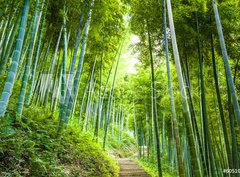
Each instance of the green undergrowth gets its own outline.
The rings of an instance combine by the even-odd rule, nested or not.
[[[146,157],[140,157],[142,158],[137,158],[133,160],[140,165],[145,171],[153,177],[157,177],[158,175],[158,168],[157,163],[155,157],[150,157],[149,159]],[[168,156],[164,155],[161,160],[161,164],[163,176],[166,177],[178,177],[176,169],[173,169],[170,165],[167,159],[167,157]]]
[[[136,140],[129,134],[127,130],[125,130],[121,131],[121,135],[118,127],[115,127],[114,129],[114,133],[110,132],[108,136],[107,145],[107,150],[116,157],[119,158],[123,158],[130,157],[136,154],[137,152],[136,144]]]
[[[119,126],[114,126],[114,128],[112,128],[112,124],[108,130],[108,134],[106,142],[106,148],[105,146],[106,151],[109,155],[114,156],[115,159],[120,158],[122,158],[131,157],[137,154],[137,147],[135,138],[132,136],[130,131],[125,128],[121,131],[119,131]],[[98,143],[103,147],[103,140],[105,133],[105,132],[102,127],[101,129],[99,129]],[[76,126],[78,121],[78,118],[74,117],[74,118],[71,123],[74,126]],[[95,129],[89,127],[87,131],[93,136]],[[80,122],[80,127],[81,127],[83,123]],[[90,121],[89,124],[91,123]]]
[[[94,176],[111,177],[118,176],[118,170],[117,162],[107,156],[106,152],[103,151],[100,145],[93,141],[92,134],[82,132],[77,128],[69,125],[68,129],[64,131],[60,139],[56,138],[58,123],[57,116],[52,114],[50,111],[34,106],[30,106],[24,110],[22,119],[20,121],[16,119],[13,113],[9,113],[4,117],[0,119],[0,176],[32,176],[36,177],[45,176],[55,177],[62,176],[71,176],[94,177]]]

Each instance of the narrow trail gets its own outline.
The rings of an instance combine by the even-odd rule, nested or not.
[[[135,162],[134,161],[127,158],[123,158],[118,160],[119,161],[120,171],[119,176],[122,177],[151,177],[148,173]]]

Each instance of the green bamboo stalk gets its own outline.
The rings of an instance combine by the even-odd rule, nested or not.
[[[91,84],[92,85],[91,88],[89,95],[89,100],[87,101],[89,101],[87,105],[86,112],[86,116],[84,121],[84,125],[85,131],[88,131],[89,125],[91,125],[91,120],[93,112],[92,110],[93,110],[92,106],[93,108],[94,93],[96,86],[95,88],[96,84],[96,80],[93,80]]]
[[[166,113],[162,112],[162,154],[166,153],[165,152],[165,145],[166,147],[165,140],[166,142],[165,137],[165,114]]]
[[[233,107],[232,103],[231,90],[230,86],[228,82],[228,80],[226,77],[227,84],[227,94],[228,102],[227,102],[229,118],[230,126],[231,135],[232,151],[231,156],[232,154],[232,164],[234,169],[238,169],[240,164],[239,161],[239,157],[237,143],[236,135],[236,131],[234,127],[234,122]],[[239,174],[235,174],[236,177],[239,177]],[[225,72],[227,78],[227,71],[226,73]]]
[[[67,102],[69,98],[69,96],[71,96],[69,92],[70,92],[72,88],[72,84],[73,84],[72,82],[73,78],[75,65],[77,56],[77,54],[79,47],[81,39],[81,35],[83,22],[85,11],[85,6],[87,5],[87,1],[85,0],[82,11],[81,10],[80,18],[79,22],[78,29],[76,37],[76,43],[75,41],[74,51],[70,67],[68,82],[67,93],[66,99],[65,101]],[[69,103],[64,103],[67,104]]]
[[[82,132],[83,131],[84,131],[87,129],[85,128],[87,123],[87,118],[88,114],[87,116],[89,109],[89,105],[91,94],[92,89],[93,85],[91,78],[90,76],[89,84],[87,92],[87,96],[86,94],[87,98],[86,99],[85,110],[84,112],[85,114],[83,118]],[[84,103],[85,102],[81,103],[84,104]]]
[[[197,123],[196,115],[194,106],[193,102],[191,86],[190,75],[188,67],[188,57],[186,52],[185,51],[186,63],[186,73],[184,69],[184,64],[180,61],[183,67],[183,73],[187,87],[186,87],[189,98],[189,106],[190,110],[191,120],[193,124],[193,131],[196,135],[197,142],[199,146],[200,158],[204,167],[205,163],[204,162],[204,157],[202,144],[202,140]],[[184,40],[184,49],[186,49],[186,45]],[[201,112],[200,116],[202,119],[202,111],[199,112]],[[201,106],[200,107],[201,109]]]
[[[4,26],[4,27],[0,41],[0,48],[2,48],[2,45],[4,42],[5,37],[7,29],[8,29],[9,21],[9,20],[8,18]]]
[[[161,159],[160,148],[160,141],[158,129],[157,124],[157,113],[156,100],[155,83],[154,69],[153,62],[152,49],[151,38],[150,33],[148,28],[148,35],[149,49],[151,64],[151,75],[152,81],[151,79],[152,88],[153,110],[153,118],[155,134],[156,142],[157,157],[158,167],[158,176],[161,177],[162,177]]]
[[[214,172],[213,167],[213,161],[211,157],[212,156],[212,152],[211,141],[209,129],[208,124],[208,118],[206,104],[205,89],[204,82],[203,65],[203,56],[200,60],[200,68],[201,86],[201,99],[202,103],[203,121],[203,128],[204,134],[203,139],[204,137],[205,157],[207,170],[207,174],[210,176],[213,175]]]
[[[51,103],[50,108],[51,112],[55,112],[55,108],[58,96],[59,91],[58,93],[59,88],[58,90],[59,86],[58,79],[60,67],[60,59],[59,59],[58,59],[56,71],[54,78],[54,84],[52,92],[53,92],[51,99]],[[59,57],[60,58],[60,54]]]
[[[17,34],[17,31],[19,27],[21,20],[21,15],[19,15],[17,19],[10,37],[9,42],[6,49],[2,54],[3,57],[2,58],[1,64],[2,63],[0,66],[0,76],[1,74],[5,69],[9,58],[11,52],[10,52],[12,48],[16,34]]]
[[[92,68],[90,80],[89,92],[87,101],[86,112],[87,113],[84,120],[83,130],[86,128],[87,124],[88,116],[89,116],[88,114],[90,110],[91,107],[90,106],[92,94],[92,92],[94,88],[95,83],[94,85],[93,82],[94,84],[93,80],[94,81],[95,68],[97,59],[97,56],[95,56],[95,58]]]
[[[133,111],[134,125],[134,135],[137,143],[137,147],[139,155],[140,156],[139,144],[141,143],[139,143],[138,128],[138,121],[136,115],[136,109],[134,95],[133,97]]]
[[[146,97],[144,100],[144,106],[146,114],[145,117],[146,115],[146,134],[147,138],[146,142],[147,148],[147,157],[148,161],[150,159],[150,155],[151,141],[151,133],[150,129],[149,116],[147,110],[146,101]]]
[[[85,11],[85,6],[87,5],[87,1],[85,0],[84,3],[83,8],[80,15],[80,19],[79,21],[75,44],[70,67],[68,80],[67,85],[66,95],[65,97],[63,111],[63,115],[64,117],[66,113],[67,115],[67,117],[73,112],[75,112],[72,110],[75,110],[76,99],[73,98],[74,102],[73,106],[71,105],[73,108],[72,107],[69,111],[68,109],[68,105],[70,100],[72,100],[70,97],[75,95],[71,95],[72,86],[73,86],[74,73],[74,69],[75,67],[77,54],[81,39],[81,35],[82,27]],[[69,31],[68,40],[69,41],[70,36],[70,32]],[[69,118],[66,118],[67,123],[65,124],[68,124],[68,120]]]
[[[3,60],[2,56],[4,55],[7,44],[8,46],[9,39],[12,33],[14,25],[11,25],[11,28],[10,25],[8,25],[7,30],[5,35],[4,33],[4,39],[0,45],[1,48],[2,46],[2,50],[0,52],[0,60]],[[10,24],[9,22],[8,24]],[[2,45],[3,44],[5,45]]]
[[[68,44],[67,33],[66,18],[64,15],[63,20],[63,25],[64,43],[64,52],[62,62],[62,68],[61,85],[61,90],[60,107],[60,111],[59,118],[60,122],[59,123],[58,134],[58,138],[60,138],[64,125],[65,117],[64,111],[65,103],[66,85],[66,72],[67,56]],[[66,14],[66,6],[64,6],[64,11]]]
[[[199,134],[199,129],[197,124],[196,115],[193,102],[192,93],[190,85],[191,85],[190,83],[189,76],[185,74],[188,73],[184,71],[184,67],[183,69],[183,74],[186,82],[187,88],[187,92],[189,96],[189,100],[190,106],[189,104],[190,110],[191,120],[193,124],[193,131],[196,135],[197,142],[199,146],[200,158],[203,167],[206,168],[205,165],[205,160],[204,158],[202,140],[203,142],[200,132]],[[202,104],[200,102],[200,120],[202,124]],[[199,93],[200,91],[200,86],[199,87]],[[199,76],[200,78],[200,73]],[[200,81],[199,84],[200,85]],[[200,100],[201,102],[201,99]]]
[[[8,72],[7,80],[4,87],[1,97],[0,102],[0,116],[4,117],[6,110],[9,100],[10,96],[12,92],[15,79],[18,68],[19,60],[22,50],[23,41],[26,27],[28,14],[29,9],[30,5],[30,0],[25,0],[24,3],[22,15],[21,22],[18,34],[18,37],[15,45],[15,49],[13,53],[13,59]]]
[[[111,129],[112,133],[112,137],[116,136],[115,135],[114,129],[115,127],[115,120],[116,116],[115,118],[116,113],[115,115],[116,111],[116,108],[115,110],[116,104],[116,100],[114,96],[113,100],[112,113],[112,121],[111,125],[112,131]]]
[[[167,0],[167,5],[169,21],[171,33],[172,42],[174,57],[175,62],[177,70],[178,80],[181,95],[182,99],[183,109],[184,118],[186,119],[186,123],[187,133],[189,144],[191,164],[192,173],[193,173],[195,177],[201,177],[201,170],[200,165],[198,161],[197,148],[195,141],[193,129],[192,127],[193,123],[192,123],[187,100],[186,87],[183,80],[181,64],[180,63],[180,59],[178,50],[176,37],[175,33],[175,29],[173,19],[172,9],[170,0]]]
[[[215,17],[215,19],[217,27],[219,38],[221,46],[224,63],[225,68],[230,91],[231,93],[230,95],[232,99],[234,111],[234,114],[237,120],[238,124],[239,127],[240,125],[240,111],[237,94],[235,88],[232,76],[232,74],[230,66],[228,59],[228,55],[225,43],[225,39],[224,39],[222,27],[220,18],[217,5],[216,0],[212,0]]]
[[[61,67],[59,63],[60,63],[61,53],[60,51],[58,62],[57,71],[57,72],[55,76],[55,82],[57,83],[56,86],[57,84],[56,93],[57,94],[53,95],[55,97],[52,97],[53,101],[52,106],[52,112],[54,112],[58,103],[60,91],[61,84],[60,79],[58,81],[58,78],[61,78],[61,72],[62,74],[61,69]]]
[[[47,89],[45,94],[44,103],[45,108],[46,106],[47,105],[50,92],[50,88],[52,80],[54,69],[57,55],[60,42],[62,34],[63,28],[62,26],[61,29],[59,33],[59,34],[55,48],[54,54],[52,59],[50,68],[48,77],[46,81],[47,85]]]
[[[86,81],[84,90],[81,102],[80,113],[78,122],[79,124],[82,119],[82,115],[84,107],[85,102],[85,98],[87,94],[88,86],[89,86],[91,85],[87,83],[90,83],[90,75],[89,73],[88,77],[87,81]]]
[[[103,144],[103,149],[105,150],[106,143],[107,139],[108,130],[110,125],[111,119],[111,113],[112,99],[114,95],[114,91],[116,79],[119,63],[123,47],[125,39],[125,36],[121,45],[118,58],[114,74],[113,78],[113,82],[111,88],[109,98],[108,111],[108,115],[106,125]]]
[[[143,123],[143,119],[140,119],[141,133],[141,151],[143,152],[141,152],[143,159],[145,156],[145,151],[144,153],[145,143],[145,135]]]
[[[17,116],[19,116],[21,119],[24,104],[26,89],[27,89],[27,85],[29,76],[30,67],[32,62],[33,53],[35,48],[35,43],[38,31],[40,21],[42,12],[39,13],[39,0],[36,0],[35,4],[35,8],[34,13],[35,11],[34,17],[33,26],[31,34],[30,42],[29,44],[27,58],[24,73],[22,83],[22,85],[18,101],[18,105]]]
[[[22,15],[18,14],[18,17],[15,23],[13,25],[12,22],[15,16],[19,9],[19,4],[21,3],[18,3],[14,11],[15,4],[13,1],[11,4],[11,9],[9,9],[9,13],[7,21],[6,30],[6,35],[4,31],[2,38],[3,37],[2,43],[0,40],[0,47],[2,50],[0,52],[0,60],[4,60],[1,62],[4,64],[2,68],[4,69],[8,60],[8,56],[7,58],[4,57],[6,53],[6,52],[9,48],[9,40],[11,42],[11,39],[9,38],[13,38],[12,40],[14,39],[16,32],[20,23],[21,16]],[[12,33],[13,31],[14,35],[12,35]],[[12,44],[10,42],[10,44],[11,46]],[[12,26],[11,29],[10,26],[11,26]],[[14,30],[12,29],[15,28]],[[1,45],[4,44],[3,46]],[[9,27],[10,29],[9,31]],[[1,70],[0,72],[1,74]]]
[[[78,65],[76,74],[75,75],[74,80],[73,87],[71,90],[71,96],[69,97],[69,101],[67,101],[66,110],[64,110],[64,113],[63,113],[65,117],[65,123],[68,122],[70,115],[72,111],[73,105],[76,99],[77,99],[79,84],[81,79],[81,75],[84,61],[85,52],[87,43],[87,39],[89,31],[92,15],[94,4],[95,0],[93,0],[91,3],[91,7],[89,12],[87,21],[85,27],[84,35],[82,44],[82,48],[81,51]]]
[[[217,71],[215,58],[214,45],[214,36],[212,33],[211,38],[211,43],[212,55],[212,59],[214,75],[215,87],[217,96],[218,104],[220,115],[222,126],[223,133],[224,137],[225,146],[227,154],[229,167],[232,167],[232,163],[230,151],[230,147],[229,143],[228,136],[227,128],[224,116],[223,108],[222,103],[220,92],[219,85],[218,76]]]
[[[211,176],[214,171],[213,166],[212,156],[211,139],[209,131],[208,118],[206,103],[205,89],[204,82],[204,78],[203,57],[201,49],[200,33],[198,17],[198,13],[196,12],[195,11],[196,20],[197,38],[198,54],[200,69],[200,84],[201,102],[202,120],[203,137],[203,141],[205,156],[204,160],[202,160],[203,164],[203,171],[205,176]]]
[[[103,57],[104,53],[102,52],[100,64],[100,71],[99,75],[100,79],[99,94],[98,107],[98,113],[97,115],[95,128],[94,135],[96,137],[96,141],[98,142],[99,130],[99,125],[100,127],[99,122],[101,121],[99,121],[101,118],[101,102],[102,98],[101,100],[102,90],[102,79],[103,63]]]
[[[21,55],[19,61],[19,70],[17,74],[17,79],[20,80],[21,80],[21,79],[23,75],[24,69],[26,67],[22,67],[22,66],[25,61],[27,57],[26,57],[30,41],[29,39],[31,35],[30,35],[31,33],[30,32],[32,28],[34,19],[34,15],[31,19],[29,24],[27,28],[26,29],[25,36],[23,42]]]

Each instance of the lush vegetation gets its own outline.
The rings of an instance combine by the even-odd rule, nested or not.
[[[59,140],[57,137],[58,121],[58,117],[57,113],[52,113],[50,110],[42,108],[38,106],[32,105],[26,108],[23,113],[21,121],[14,118],[14,111],[16,108],[14,97],[18,94],[13,94],[9,104],[13,106],[2,120],[1,118],[0,135],[1,139],[0,146],[0,150],[1,164],[0,162],[1,175],[6,176],[85,176],[118,176],[119,169],[116,161],[109,157],[106,153],[102,151],[102,147],[97,143],[93,139],[89,132],[81,132],[79,128],[71,125],[64,131],[64,135]],[[15,91],[19,90],[19,84],[16,84]]]
[[[132,157],[153,176],[207,177],[228,176],[223,169],[240,169],[239,127],[240,123],[239,95],[240,89],[240,57],[239,43],[240,35],[240,0],[234,0],[109,0],[30,0],[14,1],[0,0],[0,125],[0,175],[6,176],[118,176],[118,166],[115,158]]]
[[[1,162],[0,167],[1,171],[1,175],[6,176],[87,176],[117,176],[118,170],[117,162],[108,157],[106,153],[104,153],[99,145],[93,142],[89,133],[80,133],[75,127],[69,127],[60,141],[56,138],[57,120],[51,113],[33,106],[28,108],[24,113],[22,122],[14,121],[9,114],[5,119],[1,121],[1,150],[0,148],[1,156]]]

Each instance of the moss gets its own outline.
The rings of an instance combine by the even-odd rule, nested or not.
[[[0,119],[0,176],[51,176],[55,177],[60,176],[84,176],[88,177],[101,176],[112,177],[117,176],[119,170],[116,162],[105,153],[97,143],[93,142],[92,135],[80,132],[78,128],[73,127],[70,125],[68,129],[64,131],[61,139],[56,139],[58,123],[57,116],[53,115],[47,110],[34,106],[30,106],[24,110],[22,121],[17,121],[12,114],[8,113],[4,118]]]

